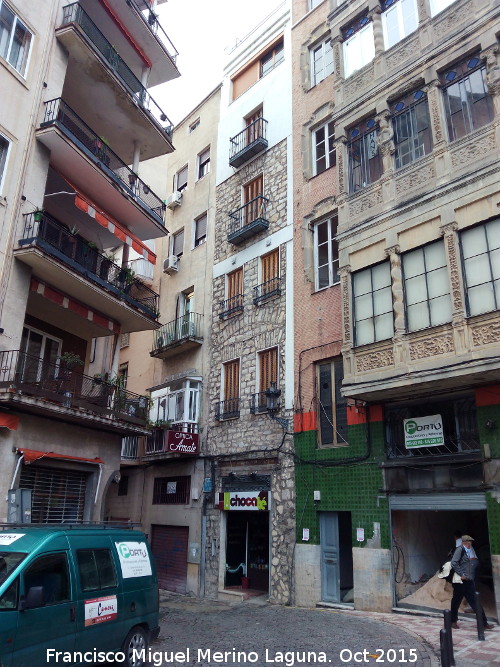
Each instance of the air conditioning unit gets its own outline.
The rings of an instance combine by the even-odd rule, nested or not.
[[[165,202],[167,207],[168,208],[172,210],[181,205],[182,196],[182,192],[178,191],[174,191],[166,200]]]
[[[178,267],[179,261],[178,256],[173,255],[168,257],[168,258],[164,260],[163,268],[163,272],[168,274],[172,274],[178,271]]]

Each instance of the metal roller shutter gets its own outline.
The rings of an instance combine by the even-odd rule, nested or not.
[[[32,464],[29,466],[23,465],[20,478],[20,488],[32,489],[32,513],[31,517],[32,523],[54,523],[83,521],[84,515],[85,497],[88,473],[63,469],[38,466]]]
[[[152,528],[152,552],[155,560],[160,588],[179,593],[186,593],[187,579],[187,554],[188,548],[189,528],[184,526],[166,526],[154,525]]]
[[[391,510],[476,510],[484,510],[487,508],[485,495],[481,493],[457,493],[455,494],[439,494],[419,495],[389,496],[389,504]]]

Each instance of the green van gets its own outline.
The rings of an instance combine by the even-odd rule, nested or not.
[[[58,525],[2,524],[0,528],[0,667],[34,667],[53,664],[90,665],[114,661],[127,667],[139,667],[147,661],[149,644],[159,633],[159,606],[158,583],[152,555],[145,535],[137,530],[86,525]]]

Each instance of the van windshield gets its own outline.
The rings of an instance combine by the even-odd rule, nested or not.
[[[28,553],[16,552],[10,552],[0,551],[0,585],[10,574],[26,557]]]

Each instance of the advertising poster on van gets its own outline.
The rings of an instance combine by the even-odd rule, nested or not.
[[[5,545],[9,545],[11,544],[25,535],[25,533],[3,533],[1,534],[0,535],[0,545],[4,546]]]
[[[150,576],[152,573],[151,565],[147,548],[145,542],[115,542],[122,572],[123,578],[129,578],[146,576]]]
[[[440,414],[423,417],[418,417],[404,420],[403,427],[404,427],[405,447],[408,449],[420,447],[440,446],[444,445],[444,441],[443,422]]]
[[[116,619],[118,609],[116,596],[108,596],[89,600],[85,600],[84,626],[89,626]]]

